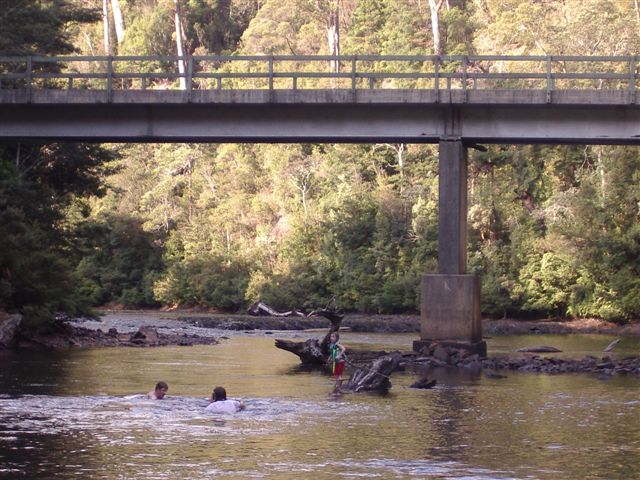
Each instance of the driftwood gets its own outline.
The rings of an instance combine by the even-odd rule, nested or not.
[[[306,366],[315,365],[325,365],[328,354],[323,352],[320,341],[316,339],[309,339],[304,342],[296,342],[287,340],[275,339],[275,346],[280,349],[293,353],[299,357],[302,364]]]
[[[372,352],[365,352],[361,355],[354,351],[347,349],[346,354],[350,360],[348,364],[356,368],[346,384],[342,387],[342,391],[355,392],[373,391],[378,392],[387,392],[391,386],[389,378],[392,372],[398,368],[403,356],[398,352],[389,353],[379,352],[373,355],[377,356],[367,366],[357,366],[350,362],[356,359],[361,360],[372,357]],[[276,347],[298,355],[303,365],[308,366],[326,367],[329,354],[330,335],[334,332],[339,331],[343,317],[341,313],[326,308],[314,311],[308,315],[322,315],[330,321],[329,330],[321,341],[317,339],[309,339],[303,342],[298,342],[276,339],[275,343]]]
[[[306,366],[315,365],[325,365],[329,352],[330,337],[331,333],[339,331],[342,320],[344,316],[342,314],[326,309],[312,311],[309,315],[322,315],[330,321],[330,325],[329,330],[322,340],[314,339],[309,339],[304,342],[297,342],[277,339],[275,342],[276,347],[288,351],[297,355],[300,359],[302,364]]]
[[[376,359],[365,367],[358,368],[353,372],[343,390],[354,392],[372,391],[386,393],[391,387],[390,376],[398,367],[402,359],[402,355],[398,352],[393,352]]]
[[[524,347],[517,350],[517,352],[532,353],[553,353],[562,352],[562,350],[560,350],[554,347],[546,346],[537,346],[535,347]]]
[[[344,317],[344,313],[330,309],[328,306],[323,309],[314,310],[306,314],[303,309],[294,308],[290,310],[282,312],[278,311],[261,300],[251,305],[247,310],[247,314],[254,316],[263,316],[286,317],[297,316],[302,317],[323,316],[332,322],[341,321]]]
[[[620,338],[614,340],[602,351],[605,352],[611,352],[614,348],[620,341],[621,339],[618,339]]]
[[[268,316],[281,317],[300,316],[305,317],[308,315],[295,307],[293,310],[282,312],[281,313],[262,301],[258,301],[253,304],[248,308],[247,313],[254,316]]]

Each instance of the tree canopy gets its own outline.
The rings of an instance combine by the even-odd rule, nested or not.
[[[0,308],[47,313],[109,303],[131,306],[187,305],[235,311],[260,298],[278,307],[316,307],[332,300],[345,309],[378,312],[416,311],[420,276],[437,268],[437,236],[438,154],[435,146],[383,144],[344,145],[188,144],[87,146],[66,144],[8,145],[0,148]],[[179,0],[181,29],[175,30],[175,0],[112,0],[107,3],[107,40],[104,36],[103,1],[21,1],[0,1],[0,54],[106,53],[106,40],[117,55],[176,54],[176,35],[181,35],[186,54],[430,54],[439,49],[445,54],[556,55],[633,55],[640,40],[640,16],[635,3],[609,0],[556,0],[524,2],[509,0]],[[493,315],[592,316],[621,321],[640,319],[640,155],[633,147],[496,145],[469,155],[469,271],[482,276],[482,312]]]

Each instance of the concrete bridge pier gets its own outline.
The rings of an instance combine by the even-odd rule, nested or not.
[[[439,225],[438,274],[423,274],[421,281],[421,331],[420,340],[414,342],[413,348],[417,351],[435,342],[444,345],[467,349],[486,357],[486,343],[482,339],[482,330],[480,300],[480,278],[466,273],[467,255],[467,149],[459,138],[443,139],[439,142]]]

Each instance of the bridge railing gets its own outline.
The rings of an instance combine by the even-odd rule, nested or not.
[[[84,89],[105,91],[109,99],[116,90],[172,89],[195,90],[224,90],[267,89],[271,90],[338,89],[425,89],[439,91],[462,90],[545,90],[549,93],[560,90],[627,90],[634,102],[638,79],[637,56],[426,56],[371,56],[367,55],[347,56],[291,56],[269,55],[265,56],[118,56],[0,57],[0,90],[25,90],[29,93],[39,89]]]

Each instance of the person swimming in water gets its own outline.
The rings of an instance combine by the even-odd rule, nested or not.
[[[147,395],[147,398],[153,400],[162,400],[165,396],[168,390],[168,384],[163,381],[159,381],[156,385],[154,390],[149,392]]]
[[[219,386],[214,388],[211,399],[210,404],[206,407],[206,411],[217,413],[231,414],[245,409],[246,407],[243,401],[227,399],[227,394],[224,387]]]

